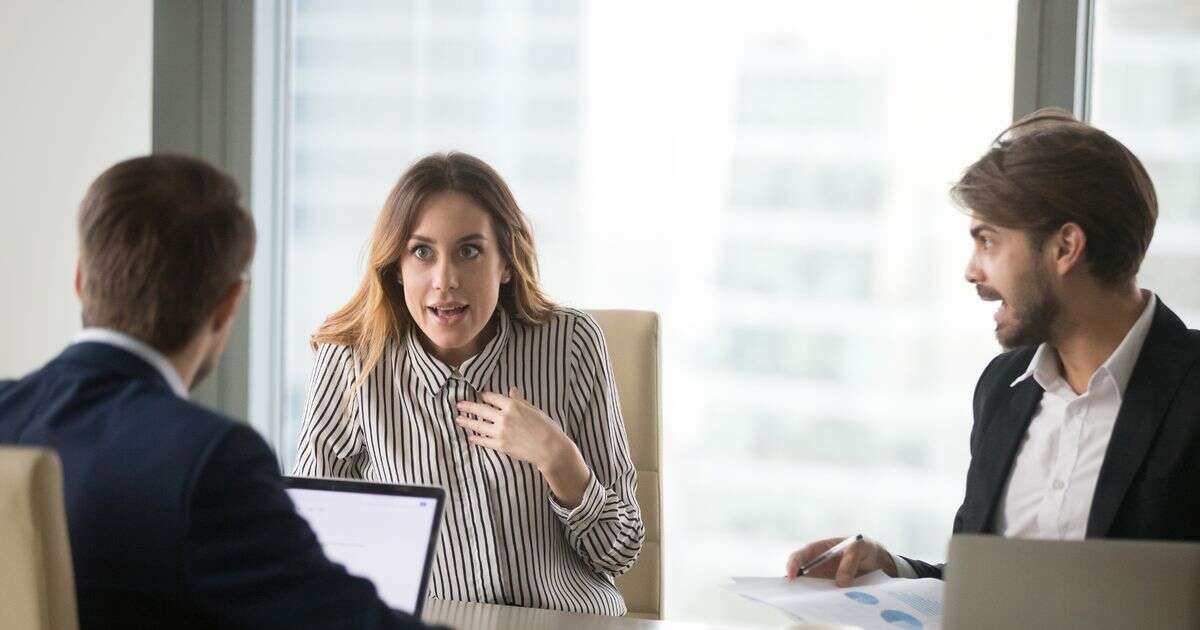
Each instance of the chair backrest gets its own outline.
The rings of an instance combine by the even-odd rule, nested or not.
[[[78,627],[74,580],[65,515],[61,463],[53,451],[37,448],[0,446],[0,579],[0,614],[6,627],[40,630],[74,630]]]
[[[631,617],[658,619],[662,616],[662,568],[660,404],[659,357],[660,352],[659,317],[655,312],[627,310],[589,310],[589,314],[598,322],[604,334],[612,364],[633,461],[638,473],[637,498],[646,528],[646,536],[637,564],[627,573],[617,578],[616,583],[626,602]]]

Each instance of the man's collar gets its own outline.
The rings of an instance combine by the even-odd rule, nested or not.
[[[498,306],[492,318],[498,322],[497,332],[479,353],[463,362],[457,369],[452,368],[426,351],[419,338],[419,332],[414,324],[410,324],[405,344],[408,355],[412,358],[414,375],[429,392],[440,392],[451,378],[466,381],[477,392],[482,391],[502,352],[511,334],[512,323],[504,309]]]
[[[1011,388],[1033,376],[1040,386],[1045,390],[1050,382],[1059,376],[1057,352],[1047,343],[1042,343],[1038,347],[1026,370],[1011,383]]]
[[[1097,370],[1097,373],[1109,376],[1114,380],[1119,394],[1123,397],[1134,367],[1149,332],[1157,305],[1157,297],[1153,292],[1143,291],[1148,301],[1139,317],[1114,351]],[[1010,386],[1014,386],[1032,376],[1043,390],[1049,390],[1054,382],[1061,377],[1060,363],[1057,351],[1047,343],[1042,343],[1038,348],[1025,371],[1012,382]]]
[[[126,351],[138,357],[156,369],[177,396],[184,399],[188,399],[188,391],[179,374],[167,358],[156,349],[141,341],[121,332],[106,328],[93,327],[83,329],[75,338],[74,343],[92,342],[106,344]]]

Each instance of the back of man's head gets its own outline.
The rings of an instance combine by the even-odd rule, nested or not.
[[[101,174],[88,190],[79,210],[81,292],[84,326],[110,328],[137,338],[167,355],[183,349],[210,317],[219,303],[245,271],[254,253],[255,231],[251,217],[239,204],[239,191],[232,178],[199,159],[161,154],[135,158],[116,164]]]

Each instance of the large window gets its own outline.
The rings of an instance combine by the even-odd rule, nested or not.
[[[1096,4],[1092,101],[1092,120],[1126,144],[1141,159],[1155,183],[1160,215],[1153,242],[1140,278],[1142,286],[1155,290],[1187,322],[1194,325],[1200,320],[1200,247],[1200,105],[1200,4],[1192,0],[1103,0]]]
[[[413,0],[405,2],[293,2],[287,7],[284,177],[281,275],[281,460],[290,468],[312,359],[307,337],[356,289],[372,224],[389,188],[408,165],[427,152],[455,149],[477,154],[503,173],[535,227],[546,289],[558,302],[580,308],[649,308],[663,315],[664,580],[668,619],[780,623],[783,617],[724,592],[717,586],[731,574],[779,575],[787,552],[813,537],[864,532],[918,557],[940,559],[963,491],[974,379],[997,349],[991,334],[991,311],[961,279],[970,246],[966,218],[949,203],[946,189],[1012,118],[1015,3],[750,1]]]

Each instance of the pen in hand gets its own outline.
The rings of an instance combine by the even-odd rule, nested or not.
[[[850,547],[854,543],[863,539],[863,535],[859,534],[855,536],[848,537],[804,564],[797,570],[797,576],[802,576],[812,569],[837,556]]]

